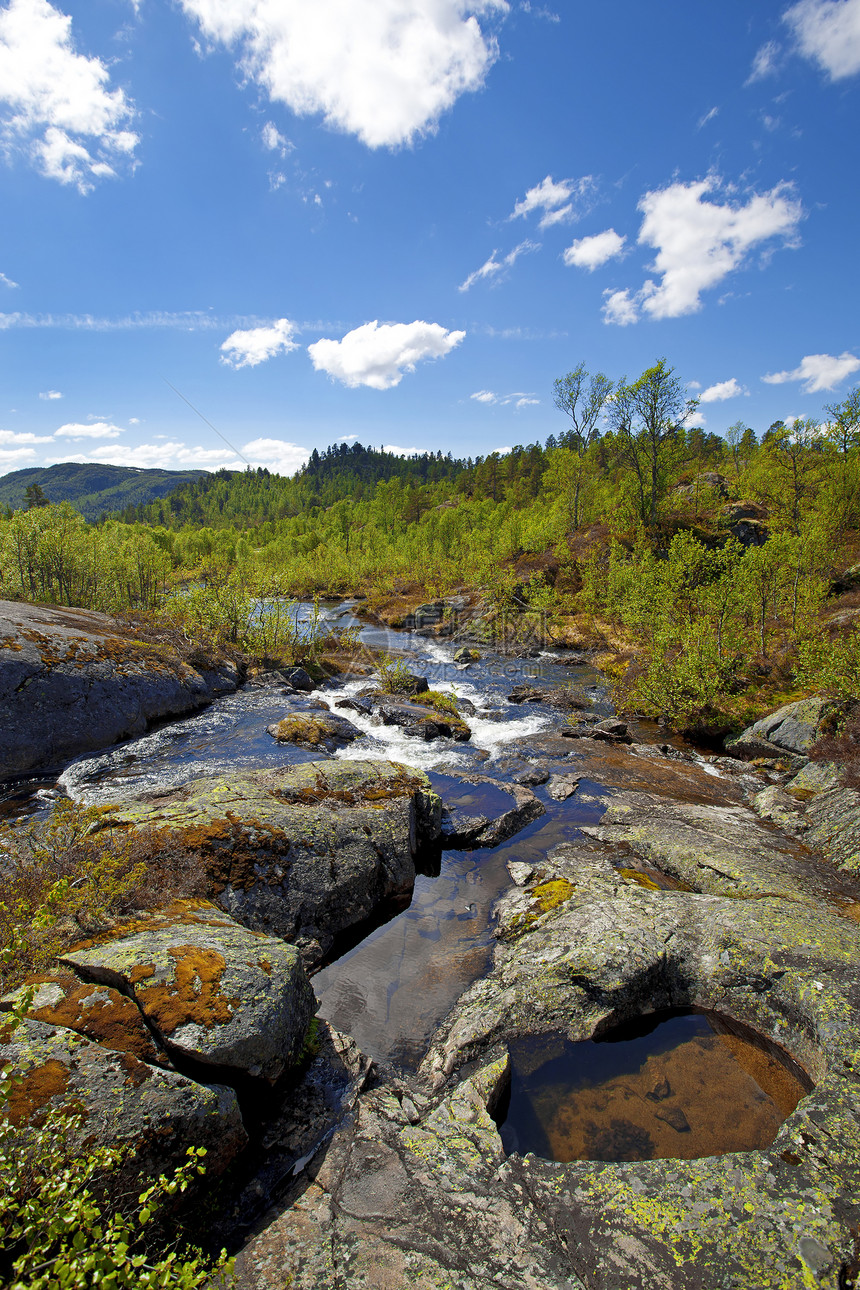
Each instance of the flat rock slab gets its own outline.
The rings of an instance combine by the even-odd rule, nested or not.
[[[168,1052],[228,1071],[241,1071],[273,1081],[298,1060],[317,1003],[295,947],[240,926],[211,905],[190,903],[179,913],[127,931],[122,928],[90,948],[73,949],[63,956],[61,962],[82,977],[130,994]]]
[[[0,600],[0,779],[40,768],[57,768],[76,756],[142,733],[150,721],[191,711],[211,701],[214,696],[236,690],[239,678],[235,665],[226,661],[215,671],[196,670],[166,648],[138,641],[106,615],[81,610],[45,607]]]
[[[232,917],[251,929],[271,933],[298,945],[307,965],[319,962],[342,931],[370,917],[383,900],[410,894],[414,883],[416,855],[440,838],[442,805],[425,774],[387,761],[332,761],[199,780],[166,794],[131,800],[112,811],[111,819],[122,825],[166,827],[178,834],[184,845],[201,852],[209,873],[213,894]]]
[[[804,902],[836,898],[847,891],[846,881],[822,864],[807,849],[763,826],[749,809],[740,805],[719,806],[671,801],[644,793],[625,792],[615,795],[598,825],[584,826],[583,832],[604,842],[625,845],[656,868],[696,890],[710,894],[744,896],[777,895]]]
[[[111,1178],[111,1188],[142,1186],[143,1180],[184,1162],[188,1147],[205,1147],[208,1173],[220,1173],[248,1142],[234,1091],[224,1086],[198,1084],[177,1073],[144,1063],[129,1053],[114,1053],[74,1032],[26,1018],[15,1029],[0,1020],[0,1064],[20,1079],[10,1097],[9,1114],[22,1133],[51,1110],[78,1112],[82,1118],[71,1139],[79,1144],[128,1145],[132,1154]]]

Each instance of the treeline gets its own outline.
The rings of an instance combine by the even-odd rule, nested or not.
[[[180,583],[236,581],[304,597],[364,591],[373,605],[395,597],[424,599],[469,586],[501,608],[541,612],[557,640],[604,639],[625,659],[621,681],[640,708],[692,718],[696,711],[769,682],[774,689],[814,683],[815,658],[831,657],[825,603],[833,579],[860,556],[860,389],[823,410],[822,419],[775,423],[759,432],[739,421],[720,437],[695,426],[696,406],[664,360],[633,381],[611,381],[580,366],[555,382],[555,401],[564,419],[551,439],[467,461],[430,453],[407,459],[358,444],[340,444],[317,454],[289,480],[262,470],[209,475],[117,520],[90,527],[68,507],[37,507],[0,521],[0,573],[4,595],[100,608],[155,607]]]

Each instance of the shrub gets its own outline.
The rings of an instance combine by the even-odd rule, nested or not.
[[[422,706],[431,707],[439,712],[459,717],[459,710],[455,697],[447,693],[431,690],[427,690],[416,696],[416,701]]]
[[[93,1147],[79,1157],[70,1145],[81,1119],[62,1111],[49,1111],[40,1122],[21,1132],[9,1113],[9,1101],[17,1079],[0,1070],[0,1235],[0,1284],[11,1290],[91,1290],[95,1285],[117,1290],[200,1290],[233,1284],[232,1265],[224,1252],[214,1262],[189,1244],[169,1214],[196,1176],[204,1173],[205,1148],[189,1148],[187,1161],[172,1173],[162,1175],[139,1196],[105,1202],[105,1190],[128,1148]],[[12,1017],[13,1028],[20,1020],[26,1001]]]
[[[51,965],[57,954],[83,935],[103,930],[116,918],[134,910],[153,909],[175,897],[201,894],[207,885],[200,857],[180,846],[169,831],[121,829],[110,824],[110,807],[83,806],[65,799],[47,818],[26,826],[0,826],[0,989],[8,990],[22,977]]]

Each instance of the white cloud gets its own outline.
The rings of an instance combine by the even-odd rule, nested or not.
[[[243,454],[253,466],[264,466],[275,473],[282,475],[292,475],[309,461],[310,453],[307,449],[293,443],[276,439],[260,438],[243,445]]]
[[[358,434],[353,433],[338,437],[337,442],[351,443],[359,438]]]
[[[706,419],[704,415],[700,410],[696,409],[688,414],[683,421],[684,426],[689,429],[698,428],[703,428],[706,424]]]
[[[528,406],[539,405],[541,401],[530,392],[515,392],[507,394],[498,394],[492,391],[483,390],[470,394],[470,398],[484,405],[501,406],[514,406],[515,410],[519,410],[523,407]]]
[[[604,302],[602,312],[605,323],[625,326],[634,323],[638,320],[638,310],[636,302],[630,295],[629,289],[611,291],[607,289],[604,293]]]
[[[700,402],[707,403],[724,401],[747,393],[744,387],[734,378],[709,386],[699,396]]]
[[[591,272],[622,254],[626,238],[617,234],[613,228],[600,233],[574,241],[562,254],[565,265],[586,268]]]
[[[717,116],[720,110],[718,106],[714,106],[700,118],[697,124],[697,129],[701,129]]]
[[[26,444],[30,445],[48,443],[52,442],[52,436],[38,436],[29,432],[16,432],[5,430],[0,430],[0,444]]]
[[[288,152],[294,150],[294,145],[281,134],[272,122],[267,122],[261,132],[262,143],[269,151],[277,151],[281,157],[286,156]]]
[[[53,390],[47,390],[49,391],[39,392],[39,400],[50,401],[61,399],[63,396],[61,392]]]
[[[524,217],[538,210],[544,211],[538,227],[542,229],[576,218],[581,209],[576,206],[575,198],[581,203],[594,193],[596,186],[592,176],[585,176],[578,180],[567,180],[555,181],[548,174],[539,184],[528,190],[524,199],[516,203],[511,219]]]
[[[393,444],[383,445],[383,451],[399,456],[406,457],[421,455],[422,451],[427,451],[414,447],[406,448]]]
[[[375,320],[349,332],[340,341],[322,339],[307,347],[315,369],[323,371],[350,388],[364,385],[379,390],[385,390],[398,385],[404,373],[413,371],[416,363],[422,359],[444,357],[462,341],[466,333],[462,331],[448,331],[440,325],[416,320],[409,324],[380,324]]]
[[[839,356],[820,354],[804,356],[798,367],[793,370],[764,375],[761,380],[769,384],[780,384],[793,381],[804,381],[803,389],[805,393],[813,393],[831,389],[860,368],[860,359],[847,351]]]
[[[792,196],[788,185],[780,184],[764,194],[753,194],[745,205],[707,201],[704,195],[720,187],[718,178],[712,174],[705,179],[686,184],[680,182],[644,194],[638,205],[644,216],[637,241],[656,248],[657,254],[651,268],[662,276],[658,283],[648,279],[634,297],[628,291],[612,293],[604,309],[605,321],[626,323],[635,322],[641,309],[655,319],[679,317],[701,309],[701,292],[713,287],[742,265],[749,252],[756,246],[780,237],[787,246],[796,245],[797,229],[803,214],[801,203]]]
[[[464,282],[457,288],[461,292],[468,291],[475,282],[488,278],[493,278],[510,268],[521,254],[540,250],[540,244],[531,241],[526,239],[515,247],[510,253],[501,260],[495,259],[498,251],[494,250],[488,260],[477,270],[470,274]]]
[[[224,330],[228,328],[271,327],[271,320],[250,316],[221,317],[209,311],[170,311],[154,310],[146,312],[137,311],[115,317],[109,317],[87,314],[31,314],[22,312],[0,313],[0,330],[19,329],[61,329],[106,332],[145,329],[173,329],[191,332],[202,330]]]
[[[7,106],[0,127],[7,148],[30,154],[43,174],[64,184],[74,184],[82,194],[91,190],[95,180],[114,175],[117,164],[128,160],[139,138],[125,127],[134,112],[122,89],[108,89],[109,70],[100,59],[77,53],[71,31],[72,19],[44,0],[11,0],[7,8],[0,11],[0,102]]]
[[[779,43],[771,40],[760,47],[755,56],[749,76],[745,84],[749,85],[775,74],[777,68],[780,51]]]
[[[19,463],[34,459],[37,455],[34,449],[30,448],[6,449],[0,448],[0,463],[11,466],[14,463]]]
[[[68,423],[58,428],[54,435],[61,437],[79,440],[88,438],[95,439],[116,439],[125,432],[122,428],[98,419],[95,423]]]
[[[286,319],[280,319],[270,326],[234,331],[221,345],[222,356],[220,361],[235,369],[256,366],[280,353],[288,353],[298,348],[298,344],[292,338],[296,330],[295,324]]]
[[[275,101],[283,102],[299,115],[322,113],[328,125],[355,135],[370,147],[399,146],[435,129],[439,119],[462,93],[480,88],[499,51],[495,39],[481,30],[477,15],[508,12],[507,0],[313,0],[180,0],[185,12],[196,19],[208,41],[241,50],[241,70]]]
[[[91,449],[88,453],[67,453],[49,458],[52,463],[67,461],[88,462],[143,468],[156,467],[170,469],[197,467],[214,470],[224,467],[231,469],[244,469],[244,464],[237,456],[223,449],[209,450],[189,447],[177,441],[172,440],[167,442],[146,443],[135,446],[124,444],[108,444]]]
[[[19,287],[18,283],[12,280],[6,275],[0,271],[0,283],[10,289],[15,289]]]
[[[793,30],[799,51],[806,57],[818,63],[832,80],[839,80],[860,72],[860,0],[801,0],[785,12],[783,18]]]

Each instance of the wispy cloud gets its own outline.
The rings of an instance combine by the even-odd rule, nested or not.
[[[54,390],[47,390],[49,391],[40,392],[38,396],[40,400],[47,401],[53,401],[61,399],[63,396],[61,392]]]
[[[750,73],[745,84],[750,85],[774,75],[778,69],[779,59],[781,48],[777,41],[770,40],[760,47],[755,56]]]
[[[500,394],[487,390],[481,390],[471,394],[470,399],[487,406],[513,406],[516,411],[524,407],[540,405],[541,400],[532,392],[515,392],[507,394]]]
[[[701,130],[706,125],[718,115],[720,110],[718,106],[714,106],[699,119],[697,123],[697,129]]]
[[[500,280],[500,275],[504,276],[521,255],[539,250],[541,245],[526,239],[500,260],[496,258],[499,253],[496,249],[480,268],[471,273],[457,289],[461,292],[466,292],[477,282],[487,279],[495,279]]]
[[[576,179],[553,180],[551,175],[547,175],[539,184],[528,190],[524,198],[516,204],[509,219],[523,218],[537,211],[543,212],[538,227],[543,229],[559,223],[568,222],[582,215],[593,203],[597,188],[595,180],[589,175]]]
[[[6,275],[0,271],[0,284],[10,289],[15,289],[19,287],[18,283],[12,280]]]
[[[231,328],[273,326],[273,320],[251,315],[225,317],[206,311],[146,311],[112,317],[84,314],[33,314],[24,312],[0,313],[0,330],[36,328],[103,332],[151,329],[179,330],[192,332],[214,330],[225,331]]]

